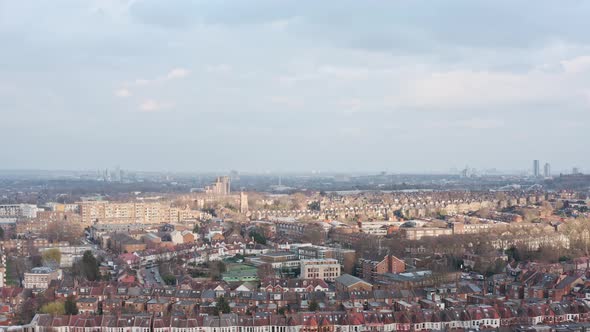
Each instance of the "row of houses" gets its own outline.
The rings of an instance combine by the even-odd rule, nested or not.
[[[590,308],[581,301],[565,304],[525,304],[518,307],[502,306],[475,305],[441,310],[431,309],[400,312],[386,312],[368,311],[357,313],[350,313],[342,311],[304,312],[283,315],[262,313],[247,315],[230,314],[189,316],[182,315],[164,316],[144,314],[130,315],[88,315],[54,316],[43,314],[36,315],[30,325],[33,331],[81,332],[242,332],[354,332],[377,331],[381,332],[400,331],[422,331],[460,329],[490,329],[517,325],[558,324],[586,322],[590,321]]]

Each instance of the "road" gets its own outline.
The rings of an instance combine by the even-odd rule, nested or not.
[[[144,269],[140,269],[139,272],[141,276],[144,281],[144,285],[147,286],[158,286],[163,285],[163,282],[161,277],[159,271],[158,267],[151,267],[153,268]]]

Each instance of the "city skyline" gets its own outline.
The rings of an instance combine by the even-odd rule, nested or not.
[[[458,1],[445,5],[424,1],[375,3],[368,7],[352,1],[334,2],[287,1],[281,5],[263,0],[245,3],[174,0],[165,4],[155,0],[103,1],[57,0],[50,3],[0,2],[0,42],[8,46],[0,64],[0,111],[5,120],[0,123],[0,138],[4,143],[3,169],[97,169],[119,164],[135,169],[187,171],[195,169],[211,170],[236,168],[253,171],[331,169],[349,171],[380,169],[408,172],[462,168],[466,162],[476,168],[522,169],[541,154],[557,169],[590,166],[590,157],[581,153],[588,138],[588,71],[590,67],[590,41],[585,33],[590,3],[578,2],[565,7],[553,2]],[[498,29],[487,29],[498,21],[504,22]]]
[[[392,1],[324,0],[0,0],[0,195],[0,332],[424,332],[435,331],[590,332],[590,155],[585,153],[590,129],[590,1],[428,0]]]
[[[141,169],[127,168],[119,166],[110,167],[106,167],[102,169],[89,169],[85,168],[75,169],[63,169],[19,168],[0,168],[0,173],[40,173],[47,172],[51,173],[68,172],[95,174],[105,177],[119,176],[117,172],[130,172],[170,174],[196,174],[219,175],[234,173],[243,174],[261,175],[270,174],[371,174],[375,174],[385,172],[388,174],[440,174],[461,175],[464,171],[476,172],[476,175],[492,175],[496,174],[501,175],[525,175],[529,173],[534,176],[534,167],[526,166],[511,168],[501,168],[490,165],[479,168],[464,165],[464,167],[453,167],[446,169],[440,169],[404,171],[393,169],[381,169],[369,168],[356,170],[334,169],[293,169],[283,168],[254,170],[230,168],[215,169],[190,169],[186,170],[164,169]],[[573,165],[562,165],[554,168],[553,163],[539,159],[539,172],[538,176],[553,176],[561,174],[570,174],[577,170],[579,173],[584,173],[586,168]],[[105,172],[109,173],[107,176]]]

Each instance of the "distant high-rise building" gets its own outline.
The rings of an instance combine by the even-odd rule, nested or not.
[[[246,193],[242,192],[240,192],[240,212],[245,214],[246,213],[248,212],[248,197]]]
[[[535,177],[539,177],[540,175],[540,164],[539,160],[534,160],[533,163],[533,176]]]
[[[116,166],[112,176],[112,181],[116,182],[120,182],[122,181],[121,176],[121,170],[119,166]]]
[[[573,174],[575,175],[580,174],[580,172],[578,168],[577,167],[573,167],[572,171],[572,175]]]
[[[544,177],[551,177],[551,167],[549,163],[545,163],[544,166]]]
[[[216,178],[215,183],[210,186],[205,187],[205,192],[208,194],[212,195],[225,196],[230,194],[231,190],[230,182],[230,177],[226,176],[221,176]]]

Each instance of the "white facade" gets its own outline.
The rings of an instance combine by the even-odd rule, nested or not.
[[[306,279],[320,279],[333,282],[337,278],[341,275],[341,267],[336,259],[312,259],[310,260],[301,260],[301,278]]]
[[[37,216],[37,212],[42,210],[35,205],[27,204],[4,204],[0,206],[0,218],[17,218],[21,217],[30,218],[34,218]]]
[[[60,247],[42,248],[38,249],[42,252],[52,249],[58,249],[61,254],[60,267],[73,267],[74,263],[81,259],[86,251],[93,251],[93,248],[90,246],[69,246],[65,247]]]

